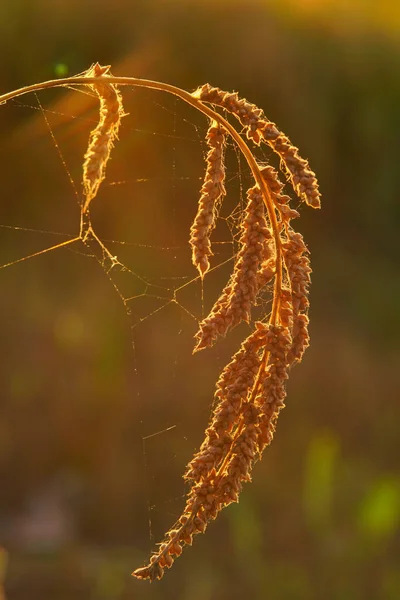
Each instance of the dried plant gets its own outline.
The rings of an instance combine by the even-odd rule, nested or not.
[[[92,199],[96,196],[101,183],[105,177],[105,171],[115,139],[117,139],[121,116],[124,116],[121,95],[116,86],[110,84],[104,83],[105,78],[112,76],[109,73],[110,66],[103,67],[96,63],[87,72],[87,77],[96,77],[99,81],[90,86],[95,91],[99,98],[100,102],[100,117],[99,122],[95,129],[91,132],[87,151],[84,158],[83,169],[83,184],[85,196],[84,212],[86,212]]]
[[[212,122],[208,130],[206,138],[209,149],[207,157],[207,163],[204,181],[198,206],[198,210],[191,229],[190,243],[192,248],[192,261],[199,271],[201,277],[204,277],[210,266],[208,258],[212,253],[210,237],[211,233],[215,226],[219,210],[219,203],[226,194],[224,183],[225,179],[224,150],[226,134],[223,128],[216,122]]]
[[[212,254],[210,236],[215,225],[219,207],[226,193],[225,186],[224,147],[229,135],[246,160],[255,181],[247,193],[247,205],[242,215],[240,245],[231,277],[209,314],[200,324],[196,336],[195,351],[206,348],[242,321],[250,322],[252,309],[261,291],[269,284],[272,289],[271,311],[256,322],[253,330],[225,368],[217,382],[213,412],[203,443],[187,467],[184,477],[190,487],[182,514],[151,557],[148,565],[135,570],[133,576],[144,579],[160,579],[197,533],[202,533],[224,507],[238,500],[243,483],[250,480],[253,465],[273,438],[279,413],[284,406],[286,381],[292,366],[300,361],[309,343],[308,319],[310,272],[309,253],[301,235],[293,229],[291,221],[300,214],[289,205],[290,197],[284,194],[279,174],[271,165],[259,164],[247,141],[255,145],[266,144],[280,157],[280,170],[289,181],[299,199],[315,209],[321,206],[316,177],[291,141],[254,105],[234,93],[228,93],[206,84],[192,94],[168,84],[126,77],[112,77],[108,68],[95,64],[84,75],[32,85],[0,97],[0,103],[28,92],[63,85],[88,85],[95,91],[100,101],[100,121],[91,134],[83,165],[83,198],[80,239],[86,243],[89,238],[98,240],[90,224],[90,203],[99,189],[123,113],[120,86],[129,85],[157,89],[174,94],[205,114],[209,121],[206,169],[197,211],[190,233],[193,263],[203,279],[209,268],[209,259]],[[240,122],[241,130],[237,130],[229,119],[231,114]]]

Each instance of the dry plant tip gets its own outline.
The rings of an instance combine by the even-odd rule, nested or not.
[[[209,258],[212,254],[210,235],[215,227],[221,203],[226,193],[224,184],[225,180],[225,166],[224,162],[225,144],[226,133],[223,129],[216,121],[212,121],[208,130],[206,138],[208,149],[206,164],[206,169],[200,197],[198,205],[198,210],[190,231],[190,243],[192,250],[192,262],[197,268],[202,279],[210,268]]]
[[[106,168],[114,143],[118,136],[121,118],[124,114],[121,94],[115,85],[107,83],[107,78],[111,77],[110,66],[102,66],[96,63],[87,72],[86,76],[99,78],[99,82],[90,84],[98,96],[100,104],[100,112],[98,125],[92,131],[89,138],[88,148],[84,158],[83,169],[83,185],[85,197],[83,208],[83,213],[87,211],[92,200],[96,196],[100,186],[105,177]]]

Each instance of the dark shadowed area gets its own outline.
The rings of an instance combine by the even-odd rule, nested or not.
[[[191,91],[206,82],[238,93],[259,106],[291,138],[318,176],[322,195],[322,211],[301,207],[297,224],[311,251],[313,270],[311,296],[311,345],[302,362],[291,374],[285,411],[280,416],[275,439],[253,471],[253,482],[244,487],[240,502],[227,508],[177,561],[161,582],[150,584],[132,579],[130,573],[144,562],[184,506],[183,469],[201,443],[211,409],[216,378],[245,335],[247,327],[238,327],[213,349],[191,355],[197,322],[210,307],[228,278],[238,239],[234,227],[251,176],[231,144],[228,150],[228,200],[215,234],[213,267],[203,287],[191,262],[188,241],[203,176],[206,119],[174,97],[152,90],[124,89],[125,116],[104,184],[93,204],[93,222],[100,239],[127,270],[102,268],[103,257],[78,244],[29,257],[78,234],[83,154],[97,118],[97,99],[83,90],[64,88],[28,95],[0,107],[0,160],[2,191],[0,210],[0,271],[1,293],[0,380],[0,576],[7,600],[238,600],[244,598],[259,600],[398,600],[400,587],[400,382],[400,278],[399,274],[400,180],[400,9],[395,2],[298,0],[247,1],[171,0],[19,0],[0,3],[0,92],[86,70],[92,63],[111,64],[113,74],[166,81]]]

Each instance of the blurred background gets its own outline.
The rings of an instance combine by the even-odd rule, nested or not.
[[[196,320],[208,309],[229,275],[230,263],[213,271],[202,289],[191,266],[187,239],[201,184],[206,121],[176,99],[154,91],[123,89],[126,113],[106,181],[93,204],[93,223],[104,244],[130,271],[101,269],[102,252],[91,257],[83,245],[75,244],[1,269],[0,399],[0,576],[8,599],[149,599],[210,600],[263,599],[396,600],[400,593],[400,442],[399,259],[400,5],[392,1],[274,0],[267,1],[151,0],[4,0],[0,5],[1,93],[35,82],[82,72],[95,61],[112,65],[113,74],[166,81],[191,91],[205,82],[239,93],[264,109],[309,160],[320,181],[324,209],[315,212],[302,206],[298,226],[311,250],[313,273],[311,296],[311,348],[291,375],[286,408],[281,415],[275,438],[254,470],[253,483],[245,487],[239,504],[228,507],[161,580],[151,585],[130,578],[130,571],[141,565],[183,508],[185,490],[181,476],[208,423],[215,380],[247,330],[239,328],[213,350],[191,356]],[[97,105],[93,96],[67,88],[23,97],[0,108],[2,202],[0,208],[0,266],[78,235],[81,165],[89,133],[96,123]],[[228,216],[242,200],[250,176],[232,148],[228,154],[229,200],[216,234],[214,265],[222,264],[235,250]]]

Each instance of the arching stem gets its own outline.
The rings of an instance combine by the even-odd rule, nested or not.
[[[270,324],[276,325],[282,282],[282,252],[280,234],[273,201],[268,187],[261,174],[256,160],[245,141],[231,124],[220,114],[186,91],[170,84],[132,77],[116,77],[108,75],[104,78],[108,84],[119,85],[124,85],[154,89],[172,94],[180,98],[210,118],[218,122],[230,135],[242,153],[251,170],[255,180],[261,190],[272,228],[276,253],[276,269],[273,301],[270,318]],[[87,85],[93,83],[99,84],[99,77],[72,76],[74,77],[62,78],[43,82],[27,86],[2,95],[0,95],[0,105],[12,99],[25,94],[51,88],[69,85]]]

